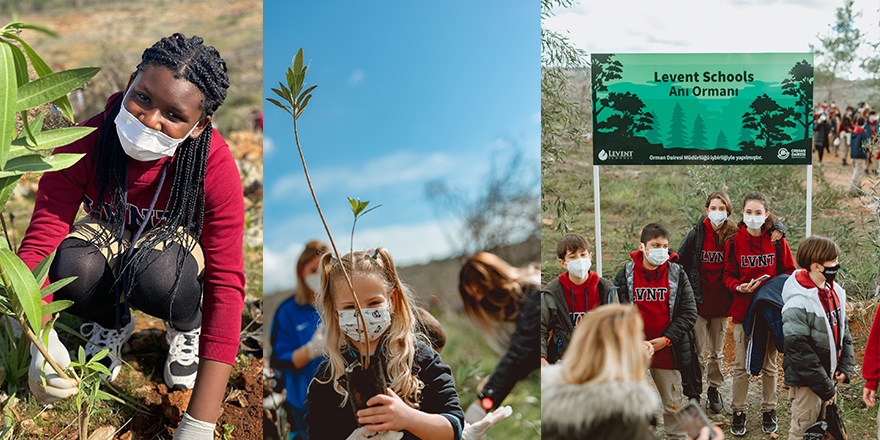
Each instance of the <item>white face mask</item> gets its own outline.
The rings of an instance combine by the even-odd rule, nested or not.
[[[643,251],[648,262],[655,266],[659,266],[668,260],[669,256],[668,249],[660,248],[653,248],[645,251],[643,247]]]
[[[115,120],[116,128],[119,140],[126,154],[133,159],[143,162],[152,161],[167,157],[173,156],[178,146],[190,136],[198,124],[194,125],[190,131],[182,138],[178,139],[172,138],[164,133],[146,126],[127,110],[122,104]]]
[[[715,211],[709,211],[708,217],[713,225],[717,226],[723,223],[728,217],[726,211],[721,211],[717,210]]]
[[[385,307],[371,308],[361,309],[367,326],[367,331],[369,341],[364,341],[358,328],[357,312],[353,309],[338,311],[339,326],[344,334],[353,340],[360,342],[372,342],[378,340],[391,324],[391,315],[389,307]]]
[[[591,262],[590,258],[580,258],[567,262],[567,268],[568,272],[573,276],[577,278],[585,278],[589,272],[591,266]]]
[[[321,278],[319,273],[317,272],[312,274],[305,277],[304,278],[305,285],[313,292],[316,293],[320,291],[321,287]]]
[[[758,216],[743,215],[743,221],[748,228],[753,229],[760,229],[763,224],[764,224],[765,220],[765,216],[758,215]]]

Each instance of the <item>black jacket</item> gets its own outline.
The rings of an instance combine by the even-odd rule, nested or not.
[[[344,440],[359,426],[349,400],[341,408],[342,398],[333,388],[332,381],[323,384],[318,381],[325,381],[331,376],[329,359],[325,359],[321,364],[315,377],[309,386],[306,403],[307,411],[305,420],[309,427],[309,437],[315,439]],[[464,416],[449,367],[441,363],[440,355],[423,342],[417,341],[413,370],[425,385],[421,392],[420,411],[433,414],[440,414],[449,419],[455,432],[455,439],[459,440],[464,426]],[[418,440],[412,433],[404,431],[404,440]],[[344,356],[347,362],[354,362],[355,358],[346,352]],[[344,375],[339,381],[345,381]]]
[[[540,368],[540,327],[541,297],[537,286],[529,286],[518,316],[515,331],[511,338],[507,352],[497,365],[482,391],[484,396],[491,398],[496,407],[500,406],[515,384],[533,371]]]
[[[678,286],[674,302],[671,306],[672,310],[671,322],[663,333],[672,343],[671,349],[676,369],[681,373],[684,395],[690,398],[698,398],[702,392],[702,376],[698,358],[695,351],[695,339],[693,330],[697,317],[697,311],[693,291],[682,266],[673,261],[678,257],[672,253],[670,259],[667,263],[669,267],[667,272],[670,279],[670,286],[675,282]],[[632,296],[628,288],[627,274],[628,270],[637,270],[634,261],[630,261],[620,270],[615,278],[615,285],[619,287],[618,294],[620,303],[632,303]]]
[[[677,252],[680,258],[679,263],[684,267],[689,279],[693,291],[696,304],[703,304],[704,297],[701,284],[702,251],[705,238],[705,230],[706,226],[704,221],[707,216],[703,215],[683,240]],[[777,220],[774,226],[771,230],[778,230],[785,236],[787,229],[783,223]],[[732,293],[728,291],[730,295],[730,301],[732,302]],[[723,246],[723,242],[719,247]]]
[[[564,287],[557,277],[543,288],[540,293],[541,299],[541,356],[547,359],[548,363],[556,363],[563,355],[571,339],[574,329],[570,316],[569,307],[565,300]],[[600,304],[617,303],[616,288],[611,280],[600,278],[597,287],[600,299]]]

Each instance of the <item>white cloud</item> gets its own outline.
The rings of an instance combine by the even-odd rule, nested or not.
[[[441,223],[433,221],[409,225],[394,225],[358,230],[355,236],[354,250],[362,250],[383,247],[389,250],[397,265],[403,266],[423,263],[436,259],[447,258],[452,252],[452,248],[446,239],[446,231]],[[303,243],[311,238],[293,237],[298,241],[285,244],[279,249],[266,246],[263,253],[263,275],[264,291],[268,293],[294,287],[296,283],[293,267],[304,247]],[[348,253],[347,239],[337,244],[341,253]]]
[[[267,247],[264,247],[263,254],[263,273],[264,293],[270,293],[291,288],[296,285],[296,279],[294,266],[304,248],[304,243],[289,243],[286,247],[278,251],[274,251]]]
[[[361,68],[356,68],[349,76],[348,80],[348,84],[353,87],[357,85],[362,82],[365,78],[365,73]]]
[[[271,137],[265,136],[263,138],[263,157],[265,158],[272,155],[275,149],[274,143]]]
[[[401,185],[424,182],[431,179],[440,178],[460,165],[462,159],[443,153],[422,154],[413,151],[403,150],[369,160],[361,164],[336,167],[328,167],[310,170],[310,176],[314,187],[319,188],[323,191],[338,190],[355,190],[362,191],[393,185]],[[308,186],[301,172],[282,176],[272,183],[270,193],[273,200],[281,200],[308,193]]]
[[[809,52],[809,43],[818,44],[817,33],[826,33],[835,19],[836,8],[842,6],[841,2],[822,2],[818,0],[737,0],[731,1],[672,0],[663,2],[631,2],[631,7],[615,2],[584,1],[572,8],[556,8],[556,15],[545,20],[544,27],[570,36],[573,43],[588,52],[607,53],[645,52],[660,53],[710,53]],[[864,42],[874,42],[878,39],[876,2],[856,0],[853,8],[854,12],[862,11],[862,17],[856,20],[856,26],[867,34]],[[865,76],[861,69],[854,67],[854,76]]]

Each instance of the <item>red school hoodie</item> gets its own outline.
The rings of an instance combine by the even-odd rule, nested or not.
[[[678,261],[677,254],[670,252],[668,260],[653,270],[646,269],[643,264],[644,254],[640,249],[630,254],[635,264],[633,276],[633,290],[630,294],[641,315],[644,322],[644,329],[646,340],[651,340],[663,336],[664,332],[671,322],[669,299],[669,284],[668,263]],[[674,370],[675,368],[671,347],[667,347],[655,352],[652,358],[650,368]]]
[[[725,317],[730,315],[730,294],[722,279],[724,264],[723,251],[724,243],[719,243],[718,236],[711,223],[707,217],[704,221],[705,232],[702,249],[696,250],[701,253],[700,286],[703,296],[703,304],[697,304],[698,315],[709,317]]]
[[[243,248],[244,205],[239,173],[228,146],[220,134],[213,129],[205,177],[205,213],[200,243],[204,251],[205,261],[203,311],[199,357],[233,365],[237,353],[244,296]],[[84,157],[68,169],[46,173],[41,177],[32,218],[18,253],[29,268],[33,268],[54,250],[68,234],[81,204],[85,211],[106,219],[110,194],[105,195],[103,203],[97,204],[98,191],[94,158],[96,151],[100,128],[87,136],[68,145],[55,149],[55,153],[86,153]],[[148,226],[152,227],[163,219],[176,167],[171,157],[145,163],[129,159],[126,228],[135,230],[144,219],[154,193],[162,165],[168,161],[172,161]],[[120,95],[119,91],[109,98],[105,111],[79,125],[93,127],[100,127]],[[116,136],[115,129],[110,135]]]
[[[782,256],[782,261],[776,261],[776,255],[775,246],[770,238],[771,234],[768,230],[763,231],[761,235],[756,237],[749,234],[745,225],[741,225],[739,229],[724,245],[724,257],[725,265],[723,275],[723,282],[734,294],[733,303],[731,307],[731,314],[734,323],[742,323],[749,304],[754,293],[741,293],[736,290],[737,285],[748,283],[752,280],[766,274],[772,277],[782,273],[791,274],[795,269],[794,259],[785,239],[781,238]],[[730,254],[730,243],[733,243],[735,255]],[[780,264],[781,268],[776,270]]]
[[[863,387],[876,391],[878,387],[878,379],[880,379],[880,309],[879,307],[877,313],[874,318],[867,344],[865,350],[862,371],[863,376],[867,382]]]
[[[579,285],[573,283],[569,276],[569,272],[566,271],[559,275],[558,279],[561,285],[569,311],[573,326],[576,327],[586,314],[600,305],[601,301],[598,290],[599,277],[597,273],[589,271],[586,279],[584,283]]]

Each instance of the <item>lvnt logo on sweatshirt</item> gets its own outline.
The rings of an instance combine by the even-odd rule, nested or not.
[[[643,288],[635,288],[634,291],[635,297],[635,301],[665,301],[668,288],[664,287],[647,287]]]
[[[716,251],[708,251],[702,250],[702,263],[723,263],[723,256],[722,252]]]
[[[771,253],[772,254],[756,255],[741,255],[740,267],[770,267],[775,266],[775,254]]]

